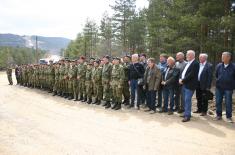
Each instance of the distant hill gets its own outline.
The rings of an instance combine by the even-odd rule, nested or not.
[[[18,47],[22,47],[35,48],[36,46],[36,37],[35,35],[31,36],[25,36],[27,35],[22,36],[13,34],[0,34],[0,46],[5,46]],[[71,40],[66,38],[58,37],[48,37],[38,36],[38,48],[48,51],[49,53],[59,55],[62,48],[65,49]]]

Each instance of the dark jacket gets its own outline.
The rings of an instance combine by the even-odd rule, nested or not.
[[[166,83],[163,88],[173,88],[177,85],[179,80],[179,76],[180,70],[174,66],[172,69],[171,67],[167,74],[166,79],[165,76],[166,72],[169,67],[166,68],[162,75],[162,81],[165,81]]]
[[[144,84],[148,91],[154,90],[155,91],[159,90],[159,88],[161,80],[161,72],[159,68],[155,66],[151,69],[148,67],[146,69],[144,76]]]
[[[212,64],[207,62],[204,67],[201,73],[199,81],[200,85],[200,89],[203,90],[209,89],[211,88],[212,78],[213,77],[212,72]]]
[[[190,65],[187,70],[184,78],[182,81],[183,81],[183,84],[187,89],[194,90],[196,89],[198,82],[198,76],[199,68],[199,64],[195,59]]]
[[[235,65],[231,63],[225,68],[224,65],[224,63],[221,63],[217,65],[216,70],[216,88],[224,90],[231,90],[235,89]]]
[[[145,71],[143,66],[142,64],[138,62],[138,63],[133,64],[133,63],[129,65],[129,75],[128,77],[130,77],[127,79],[132,80],[136,80],[140,78],[143,78],[144,74]]]

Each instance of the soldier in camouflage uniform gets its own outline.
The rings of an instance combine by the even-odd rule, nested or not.
[[[85,95],[87,98],[87,103],[90,104],[91,104],[92,100],[92,62],[89,62],[87,65],[86,72],[85,81],[86,95]],[[85,101],[86,100],[82,101],[85,102]]]
[[[69,78],[69,83],[68,87],[69,93],[69,97],[68,99],[70,100],[74,98],[75,97],[74,88],[75,90],[74,84],[76,84],[77,78],[77,72],[76,63],[75,61],[71,61],[71,64],[68,72]]]
[[[94,104],[100,105],[103,95],[102,79],[102,68],[103,67],[99,66],[100,62],[100,60],[96,60],[94,63],[93,71],[92,76],[93,87],[95,100],[93,103]]]
[[[74,98],[75,98],[74,101],[78,101],[79,89],[78,91],[79,80],[77,78],[78,75],[77,74],[79,62],[79,59],[75,61],[75,68],[74,66],[76,76],[74,82],[73,80],[73,84]]]
[[[55,83],[55,66],[53,64],[53,60],[50,60],[50,65],[48,67],[49,77],[48,82],[49,80],[49,93],[52,93],[53,92],[53,88]]]
[[[112,92],[114,107],[113,105],[112,109],[117,110],[121,109],[122,98],[122,94],[124,82],[125,76],[123,67],[120,63],[120,58],[114,58],[113,64],[115,64],[112,66],[111,81]]]
[[[103,59],[104,65],[103,63],[102,74],[102,80],[103,90],[103,94],[105,102],[106,103],[102,106],[105,106],[105,108],[110,108],[111,106],[110,102],[111,94],[110,89],[111,91],[110,86],[110,82],[111,76],[112,66],[109,62],[110,57],[107,55],[108,56],[104,56]]]
[[[79,60],[79,64],[77,68],[77,78],[79,82],[78,83],[79,96],[80,95],[79,101],[84,101],[84,103],[87,99],[87,97],[83,95],[85,95],[85,82],[86,70],[85,57],[81,56]]]
[[[70,66],[70,60],[66,59],[65,61],[65,65],[64,80],[64,89],[63,87],[64,93],[64,98],[68,98],[69,96],[68,83],[69,85],[69,78],[68,74]]]
[[[125,78],[124,76],[124,81],[122,95],[123,93],[124,99],[123,104],[125,105],[129,105],[130,103],[130,93],[128,80],[129,80],[128,78],[129,74],[129,70],[130,58],[132,57],[128,56],[124,56],[123,59],[123,64],[122,64],[124,72]]]
[[[8,67],[6,73],[7,73],[7,77],[9,82],[9,85],[13,85],[12,76],[12,68],[10,67]]]
[[[53,89],[53,96],[57,95],[59,91],[59,86],[60,74],[59,70],[60,66],[60,62],[56,63],[54,70],[55,72],[55,81]]]
[[[64,78],[65,70],[65,63],[63,58],[61,61],[61,64],[59,70],[60,77],[59,80],[59,96],[64,96],[65,91],[64,93],[65,80]]]

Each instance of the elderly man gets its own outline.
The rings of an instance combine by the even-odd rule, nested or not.
[[[145,111],[154,111],[150,114],[152,114],[156,113],[156,105],[155,107],[156,101],[156,91],[160,89],[159,88],[161,80],[161,74],[160,70],[155,64],[155,60],[154,58],[150,58],[149,60],[148,58],[148,67],[146,69],[144,76],[144,88],[146,91],[147,101],[147,105],[149,108],[150,109]]]
[[[221,120],[222,118],[222,104],[223,98],[225,95],[226,114],[227,120],[229,123],[233,123],[232,116],[232,97],[233,91],[235,88],[235,66],[232,62],[231,60],[232,56],[231,53],[227,52],[223,52],[222,55],[222,63],[219,63],[216,68],[216,112],[217,116],[216,116],[215,120]]]
[[[208,100],[207,93],[210,89],[211,88],[212,76],[212,64],[211,64],[208,62],[207,61],[208,56],[206,53],[202,53],[199,55],[200,69],[199,67],[198,80],[198,85],[196,90],[197,106],[197,110],[193,113],[201,113],[201,116],[205,116],[207,114],[208,106]]]
[[[175,59],[173,57],[169,57],[167,60],[167,63],[168,65],[165,71],[164,71],[162,76],[162,80],[161,84],[163,85],[163,90],[164,104],[163,109],[159,112],[168,112],[168,114],[171,115],[173,114],[174,100],[174,89],[178,82],[179,76],[179,68],[178,70],[175,66]],[[168,101],[170,97],[170,110],[168,111]]]
[[[138,88],[138,85],[142,85],[141,83],[141,79],[143,79],[144,75],[144,68],[142,64],[140,63],[139,62],[139,55],[137,54],[133,54],[131,58],[132,59],[132,63],[129,66],[129,81],[131,89],[131,103],[129,107],[130,108],[134,107],[135,97],[136,92],[135,94],[136,90],[137,92],[137,106],[139,110],[140,100],[140,96]]]
[[[182,90],[182,85],[178,84],[177,83],[174,90],[175,96],[174,100],[175,104],[175,111],[179,111],[177,112],[180,113],[184,112],[184,104]],[[185,59],[184,53],[183,52],[179,52],[176,54],[176,58],[177,62],[175,63],[175,67],[179,70],[180,74],[182,73],[187,63],[184,59]]]
[[[198,80],[199,64],[195,59],[195,52],[192,50],[188,50],[186,55],[187,59],[188,62],[183,71],[179,80],[179,84],[182,84],[183,86],[184,102],[184,110],[185,110],[184,114],[184,118],[182,121],[182,122],[186,122],[190,121],[191,116],[192,98],[192,97],[197,86]]]

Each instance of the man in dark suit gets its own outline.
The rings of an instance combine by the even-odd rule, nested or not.
[[[212,77],[212,64],[208,63],[207,61],[208,55],[204,53],[203,53],[199,55],[200,66],[199,68],[198,79],[198,83],[196,91],[197,105],[197,110],[193,113],[201,113],[201,116],[205,116],[207,114],[208,106],[207,92],[209,91],[211,87]]]
[[[161,84],[163,85],[163,90],[164,104],[163,109],[159,112],[166,112],[168,111],[168,114],[171,115],[173,114],[174,100],[174,89],[178,82],[179,77],[179,69],[175,67],[175,59],[173,57],[169,57],[167,60],[167,67],[163,73],[162,80]],[[169,112],[168,109],[168,101],[170,97],[170,107]]]
[[[197,86],[198,80],[199,64],[195,59],[195,52],[192,50],[188,50],[187,53],[187,60],[188,62],[183,71],[179,80],[179,84],[181,84],[183,85],[184,103],[185,112],[184,113],[184,118],[182,121],[182,122],[186,122],[190,121],[191,116],[192,98],[192,97]]]

